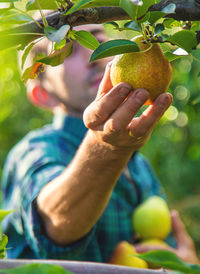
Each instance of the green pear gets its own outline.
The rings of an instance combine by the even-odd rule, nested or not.
[[[133,213],[132,219],[132,223],[134,231],[138,234],[141,239],[146,239],[153,238],[162,239],[166,238],[169,233],[171,229],[171,218],[170,211],[168,207],[166,202],[161,197],[157,196],[152,196],[145,201],[140,205],[139,205]]]

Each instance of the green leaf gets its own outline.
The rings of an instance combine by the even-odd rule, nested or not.
[[[148,10],[153,4],[158,3],[161,1],[159,0],[150,0],[140,1],[134,0],[136,1],[128,0],[120,0],[120,7],[123,8],[132,19],[140,18],[140,17],[145,15]]]
[[[197,44],[197,41],[196,36],[194,32],[189,30],[182,30],[177,32],[171,36],[168,37],[168,41],[169,41],[181,48],[187,51],[187,52],[191,52],[193,48],[195,48]]]
[[[165,268],[172,270],[176,270],[181,271],[185,273],[191,273],[195,274],[200,273],[198,270],[194,270],[192,265],[184,262],[176,255],[172,252],[165,250],[155,250],[153,251],[152,251],[138,255],[137,256],[142,259],[148,262],[154,263],[159,266]]]
[[[130,21],[124,24],[125,29],[126,28],[134,30],[139,32],[138,26],[135,21]]]
[[[26,10],[38,10],[40,5],[41,10],[42,9],[51,10],[56,10],[58,7],[56,3],[56,0],[29,0],[27,4],[26,5]],[[38,7],[37,1],[39,2],[39,6]]]
[[[29,44],[26,48],[22,56],[21,70],[22,69],[23,69],[26,59],[28,55],[32,48],[36,43],[32,42],[34,43]]]
[[[40,62],[48,65],[55,66],[62,64],[67,57],[71,54],[72,50],[72,42],[68,42],[64,47],[59,50],[54,51],[53,53],[46,57],[40,58],[42,59],[37,60],[37,62]]]
[[[65,37],[70,28],[71,27],[67,24],[62,26],[58,29],[56,29],[50,26],[45,27],[44,30],[45,36],[51,41],[55,42],[59,44],[61,40]]]
[[[110,6],[119,6],[119,1],[121,0],[79,0],[67,11],[66,15],[70,14],[80,9],[90,8],[93,7]]]
[[[126,11],[126,12],[133,20],[137,17],[136,16],[138,10],[138,6],[133,4],[130,0],[120,0],[120,4],[119,2],[121,8]]]
[[[142,18],[137,21],[140,23],[149,22],[150,16],[150,12],[147,12],[144,16],[140,17]]]
[[[36,263],[32,263],[34,264],[30,264],[10,269],[4,269],[0,270],[0,273],[3,274],[41,274],[71,274],[73,273],[66,270],[62,267],[57,265],[50,264]]]
[[[7,24],[13,26],[11,25],[18,24],[22,24],[31,21],[32,19],[28,16],[24,14],[21,14],[20,12],[13,9],[3,9],[1,10],[0,11],[0,24]]]
[[[164,53],[165,57],[167,58],[169,62],[171,62],[184,56],[185,55],[178,55],[171,53],[173,52],[168,51]]]
[[[111,25],[116,28],[119,28],[119,25],[115,22],[106,22],[105,25]]]
[[[155,35],[157,35],[161,33],[165,28],[163,24],[157,24],[155,28]]]
[[[143,0],[143,5],[139,7],[138,6],[138,10],[137,17],[140,17],[144,15],[153,4],[158,3],[162,0],[145,0],[144,2]]]
[[[8,242],[8,237],[4,234],[3,233],[0,237],[0,258],[5,258],[6,256],[6,246]]]
[[[63,39],[58,43],[55,43],[54,48],[54,50],[58,50],[62,48],[66,45],[66,39],[65,38]]]
[[[4,250],[5,249],[8,242],[8,238],[7,235],[3,234],[0,236],[0,251]]]
[[[150,11],[150,15],[149,22],[151,24],[153,24],[157,21],[164,16],[165,16],[165,13],[160,11],[152,11],[151,13]]]
[[[191,56],[195,59],[199,60],[200,62],[200,47],[199,49],[193,50],[190,52]]]
[[[100,45],[98,41],[90,32],[82,30],[78,31],[76,31],[74,32],[73,30],[75,38],[78,42],[79,43],[83,46],[92,50],[94,50]]]
[[[90,62],[95,60],[107,57],[112,56],[119,54],[132,52],[136,52],[140,51],[139,48],[139,47],[136,43],[129,40],[123,39],[118,39],[114,40],[108,41],[102,44],[94,51],[92,55],[91,54]]]
[[[1,223],[3,219],[9,214],[15,211],[16,210],[0,210],[0,221]]]
[[[41,62],[37,62],[35,63],[31,66],[26,69],[23,73],[22,77],[22,81],[25,83],[29,80],[27,79],[36,79],[39,74],[44,71],[45,65]]]
[[[176,4],[172,3],[166,6],[166,7],[162,9],[162,13],[163,12],[166,14],[171,14],[175,13],[176,8]]]
[[[163,23],[166,28],[170,28],[170,29],[174,27],[174,23],[176,20],[172,18],[168,18],[164,20]]]
[[[0,0],[0,3],[10,3],[20,1],[18,0]]]

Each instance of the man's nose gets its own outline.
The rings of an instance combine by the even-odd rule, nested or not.
[[[87,48],[84,48],[83,51],[83,56],[86,63],[88,67],[92,67],[96,66],[99,61],[88,62],[90,61],[90,58],[93,52],[94,51]]]

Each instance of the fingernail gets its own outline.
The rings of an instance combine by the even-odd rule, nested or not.
[[[159,100],[160,107],[161,106],[165,106],[169,104],[170,99],[168,94],[162,94]]]
[[[131,86],[126,85],[128,86],[125,85],[123,86],[119,89],[119,93],[122,98],[126,98],[126,97],[130,92],[132,90],[131,87]]]
[[[139,102],[137,103],[142,103],[146,101],[148,97],[147,91],[142,89],[141,89],[137,91],[136,92],[136,100]]]

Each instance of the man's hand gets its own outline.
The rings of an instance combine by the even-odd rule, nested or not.
[[[134,117],[149,97],[149,95],[147,91],[143,89],[139,89],[134,91],[130,85],[126,83],[121,83],[113,88],[110,78],[110,64],[108,64],[95,101],[91,103],[84,113],[84,123],[94,134],[98,141],[100,141],[109,144],[116,149],[126,148],[136,150],[143,146],[149,138],[152,131],[155,126],[172,102],[172,98],[171,94],[165,93],[161,94],[139,117],[135,118]]]
[[[177,242],[177,247],[176,249],[169,247],[151,246],[143,245],[138,244],[133,246],[135,247],[137,252],[142,253],[147,252],[153,250],[165,249],[173,252],[178,256],[184,261],[189,263],[200,264],[200,262],[197,256],[195,248],[193,241],[187,232],[183,223],[180,218],[178,213],[175,209],[171,211],[172,225],[172,229]]]

